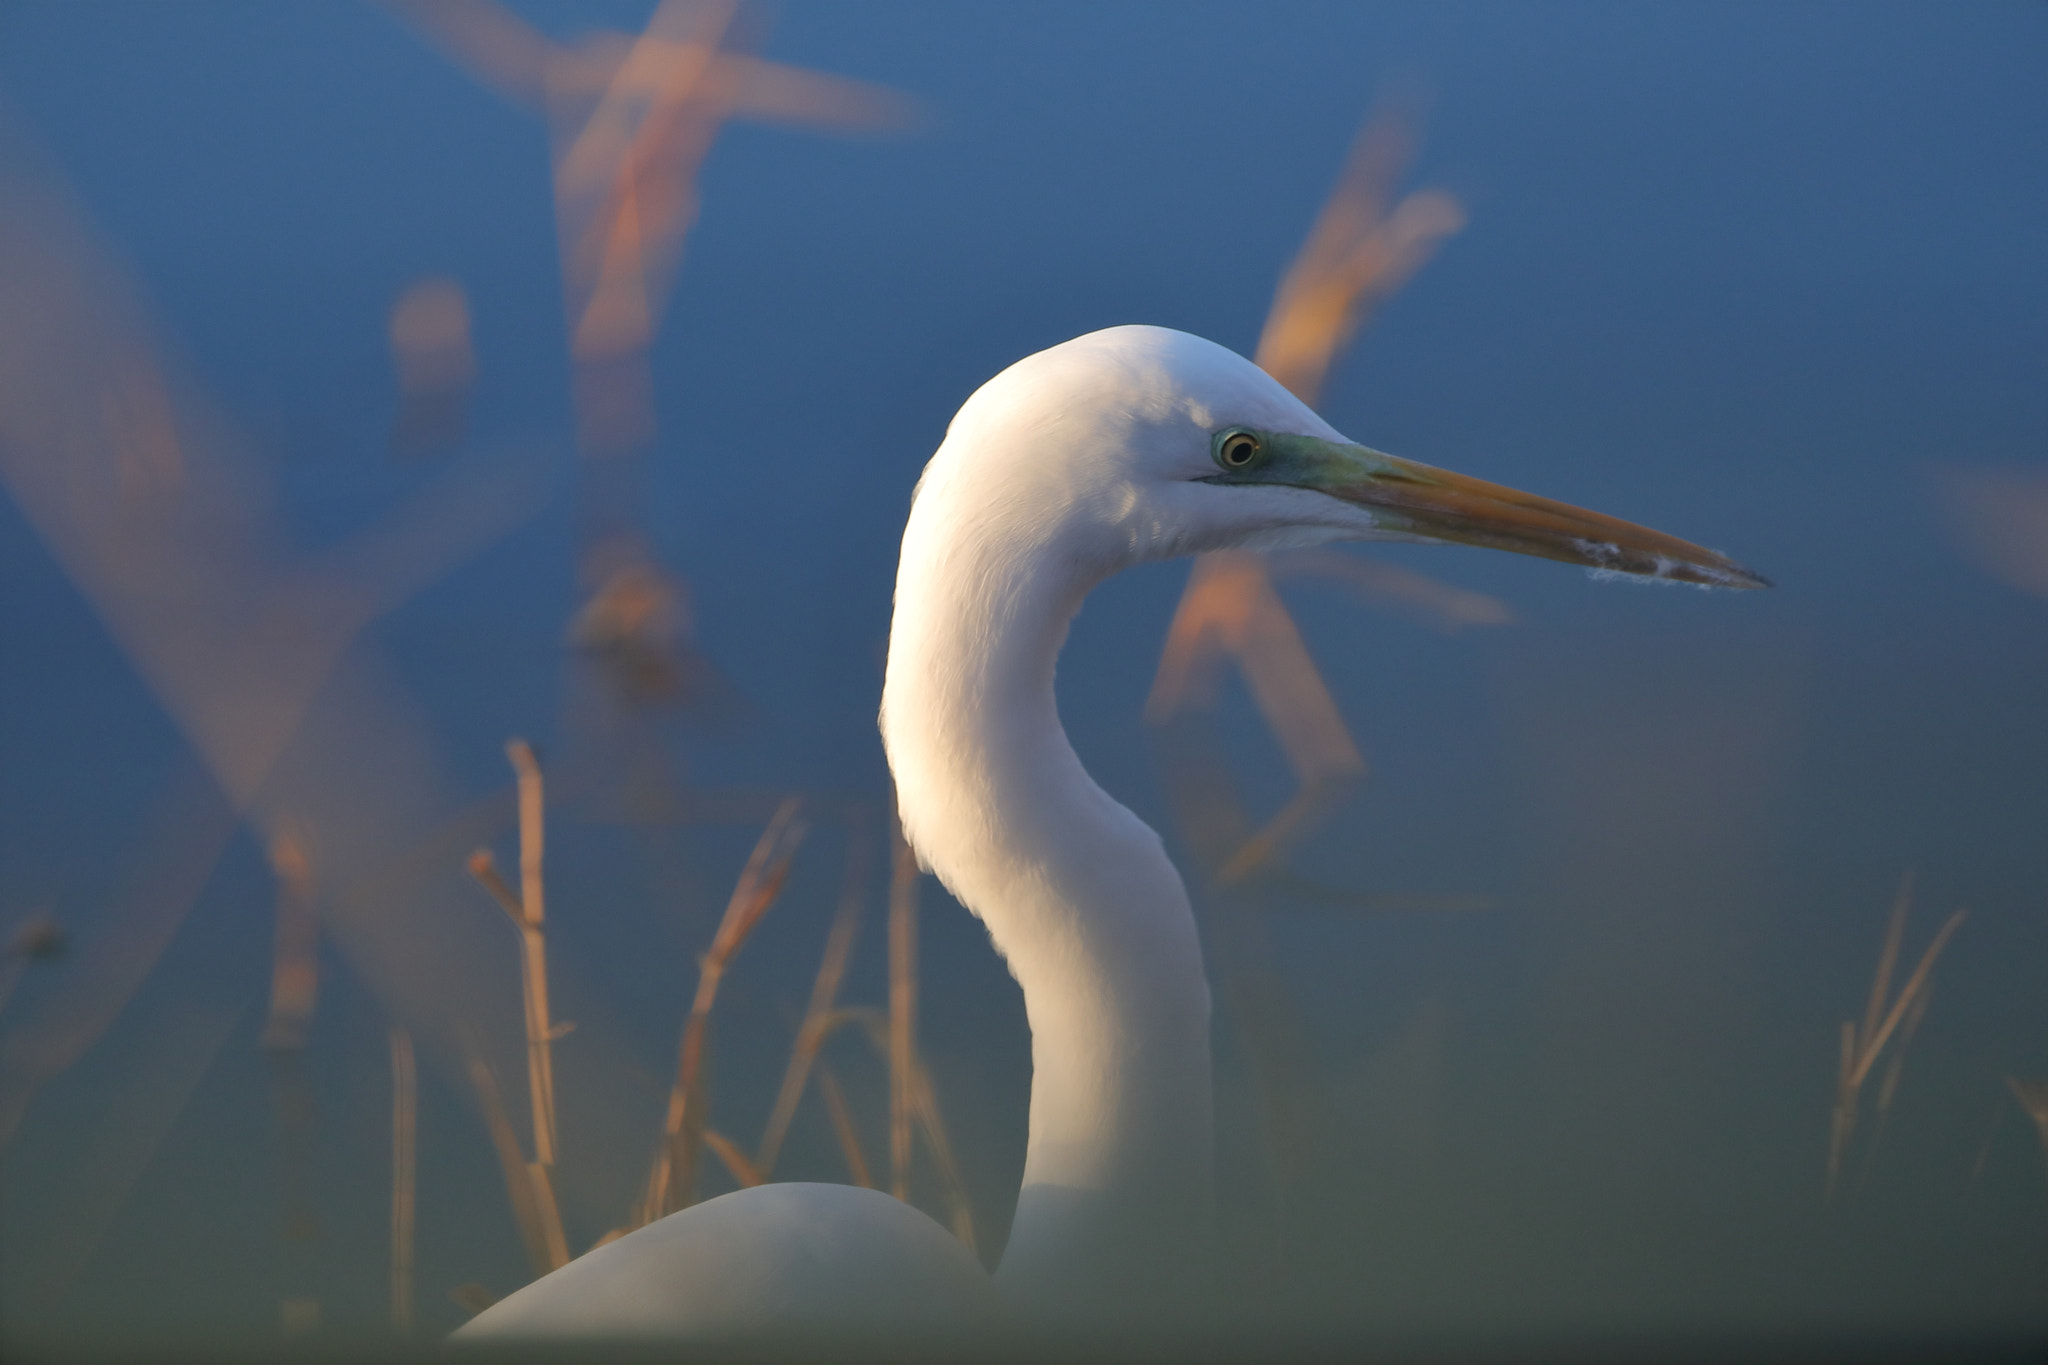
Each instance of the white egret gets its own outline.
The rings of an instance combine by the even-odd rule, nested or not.
[[[961,1326],[1000,1312],[1042,1321],[1154,1312],[1201,1283],[1211,1255],[1212,1130],[1209,995],[1188,896],[1157,835],[1088,778],[1055,713],[1054,668],[1071,619],[1094,586],[1132,564],[1217,549],[1291,547],[1345,539],[1465,542],[1622,572],[1732,588],[1766,584],[1722,555],[1639,526],[1352,445],[1256,365],[1210,342],[1169,330],[1134,325],[1093,333],[1019,361],[968,398],[917,485],[902,546],[880,723],[907,839],[945,886],[983,921],[1022,989],[1032,1036],[1033,1073],[1025,1170],[1009,1242],[993,1280],[937,1223],[883,1194],[834,1185],[780,1184],[739,1191],[680,1212],[589,1253],[477,1316],[463,1335],[714,1336],[784,1328]]]

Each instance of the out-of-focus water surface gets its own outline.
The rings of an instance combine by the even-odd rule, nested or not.
[[[369,1336],[390,1322],[392,1025],[418,1035],[416,1331],[453,1329],[459,1285],[505,1294],[532,1275],[461,1047],[491,1059],[518,1143],[529,1142],[516,934],[463,867],[476,845],[517,867],[506,738],[532,739],[550,773],[547,931],[560,1140],[553,1182],[572,1253],[626,1219],[654,1151],[699,959],[777,795],[809,793],[815,831],[726,977],[713,1018],[709,1123],[750,1150],[764,1125],[834,912],[849,844],[873,845],[867,917],[841,995],[883,1006],[886,773],[874,726],[897,537],[912,483],[961,399],[1011,360],[1090,329],[1138,320],[1186,329],[1245,352],[1375,97],[1411,90],[1422,146],[1408,181],[1456,194],[1470,221],[1372,320],[1329,377],[1319,408],[1355,440],[1645,522],[1732,553],[1779,585],[1752,595],[1614,585],[1555,564],[1459,549],[1376,547],[1373,558],[1500,601],[1513,622],[1448,632],[1307,577],[1281,589],[1370,772],[1274,879],[1222,896],[1196,875],[1218,991],[1219,1168],[1233,1312],[1380,1334],[2008,1330],[2048,1325],[2048,1135],[2027,1114],[2048,1071],[2048,18],[2040,5],[820,5],[742,17],[742,50],[906,92],[924,111],[907,133],[851,137],[736,119],[709,149],[670,302],[648,353],[656,434],[639,455],[579,456],[547,123],[374,5],[22,4],[0,10],[9,390],[0,546],[0,983],[0,1322],[14,1338]],[[1000,1247],[1021,1164],[1029,1067],[1021,1000],[977,923],[924,883],[917,1025],[986,1257]],[[1132,572],[1088,603],[1061,664],[1062,715],[1092,772],[1198,866],[1160,776],[1177,740],[1138,723],[1187,567]],[[408,433],[389,337],[393,302],[423,277],[453,279],[467,302],[475,375],[460,424]],[[672,577],[665,698],[619,653],[565,650],[597,537],[617,533]],[[1886,1008],[1947,916],[1968,909],[1864,1079],[1831,1199],[1825,1189],[1845,1020],[1862,1024],[1894,894],[1916,878]],[[306,849],[322,939],[302,1047],[274,1044],[279,839]],[[192,410],[106,523],[65,420],[146,426],[164,405]],[[1230,681],[1211,735],[1251,810],[1278,810],[1294,781],[1246,689]],[[827,1047],[870,1160],[887,1178],[887,1072],[853,1030]],[[798,1109],[778,1178],[848,1178],[817,1092]],[[172,387],[93,388],[108,339],[148,335]],[[643,28],[648,5],[519,7],[551,36]],[[47,913],[69,951],[32,961],[17,934]],[[234,540],[243,577],[170,578]],[[151,541],[155,500],[184,499],[186,540]],[[944,1217],[944,1184],[922,1156],[913,1194]]]

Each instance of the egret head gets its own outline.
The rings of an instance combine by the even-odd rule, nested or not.
[[[1346,539],[1466,543],[1620,572],[1721,587],[1762,587],[1767,581],[1715,552],[1629,522],[1377,452],[1348,441],[1252,362],[1201,338],[1161,328],[1130,325],[1092,333],[1021,360],[985,385],[961,408],[919,491],[956,495],[974,488],[973,502],[1020,531],[1108,573],[1139,561],[1226,548],[1275,549]]]

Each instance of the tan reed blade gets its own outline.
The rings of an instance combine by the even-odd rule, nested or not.
[[[796,1035],[783,1081],[754,1160],[764,1179],[771,1174],[825,1035],[824,1022],[837,1003],[837,995],[865,907],[865,890],[872,856],[870,846],[859,830],[849,826],[847,857],[839,902],[805,1014]]]
[[[947,1201],[952,1229],[959,1240],[971,1251],[978,1253],[971,1203],[963,1176],[956,1160],[938,1105],[935,1088],[928,1067],[920,1056],[915,1063],[913,1107],[933,1157]]]
[[[917,977],[917,898],[921,875],[914,852],[910,849],[892,812],[891,824],[893,853],[888,928],[889,976],[889,1024],[887,1057],[890,1077],[890,1116],[892,1191],[899,1200],[908,1200],[908,1183],[911,1160],[911,1124],[914,1096]]]
[[[792,796],[785,799],[761,835],[737,883],[710,946],[700,960],[699,982],[680,1043],[677,1079],[671,1091],[662,1141],[636,1221],[644,1224],[693,1203],[698,1153],[704,1129],[704,1078],[708,1025],[720,983],[729,963],[782,890],[791,863],[807,831],[800,798]]]
[[[414,1250],[415,1246],[417,1082],[415,1052],[410,1034],[394,1026],[389,1031],[392,1084],[392,1195],[391,1218],[390,1310],[392,1327],[399,1336],[411,1336],[414,1324]]]
[[[873,1180],[844,1091],[834,1071],[823,1058],[819,1056],[814,1065],[820,1095],[848,1166],[849,1177],[854,1185],[863,1188],[873,1188]]]
[[[1826,1196],[1832,1199],[1839,1185],[1842,1169],[1857,1121],[1862,1088],[1883,1049],[1910,1014],[1916,1029],[1935,961],[1967,915],[1959,909],[1943,923],[1888,1009],[1885,1003],[1897,962],[1913,894],[1913,873],[1904,873],[1890,916],[1862,1022],[1844,1020],[1841,1030],[1837,1090],[1831,1121],[1826,1173]],[[1887,1107],[1896,1079],[1889,1075],[1880,1099],[1880,1108]]]

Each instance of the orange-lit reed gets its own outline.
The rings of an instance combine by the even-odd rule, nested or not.
[[[680,1042],[677,1078],[671,1090],[661,1143],[636,1220],[642,1225],[694,1202],[698,1152],[705,1128],[704,1107],[705,1059],[709,1021],[722,977],[740,947],[779,895],[806,829],[799,797],[785,799],[761,835],[737,883],[710,946],[700,960],[699,982]]]
[[[838,905],[805,1014],[797,1032],[782,1084],[762,1137],[755,1163],[764,1176],[771,1174],[825,1037],[825,1021],[836,1005],[837,995],[864,911],[866,886],[871,860],[869,846],[858,831],[850,827],[844,876]],[[857,1143],[848,1165],[862,1172],[855,1182],[865,1185],[864,1160],[857,1155]]]

